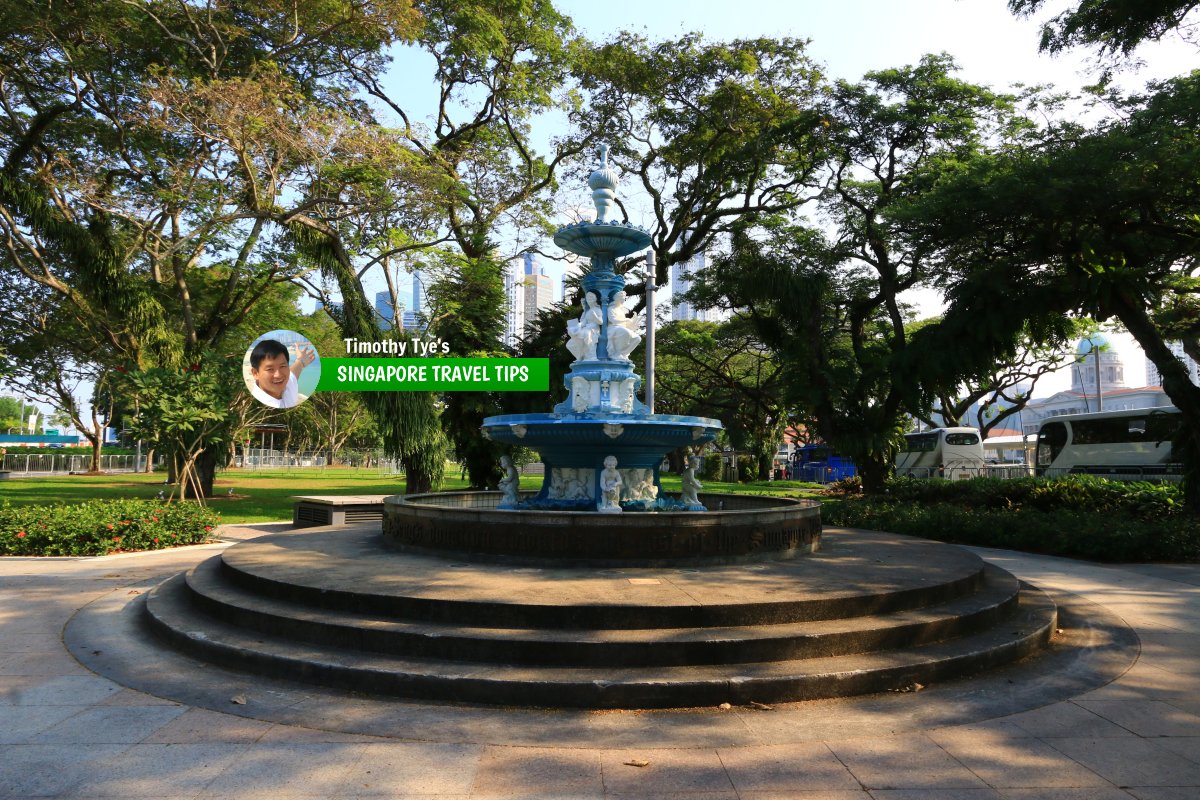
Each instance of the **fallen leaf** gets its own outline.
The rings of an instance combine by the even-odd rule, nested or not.
[[[718,708],[724,710],[728,710],[732,708],[731,704],[727,702],[719,704]]]
[[[775,710],[773,706],[761,703],[754,701],[750,701],[749,704],[752,708],[765,711],[771,711]]]
[[[246,705],[247,700],[244,694],[239,694],[234,696],[230,699],[232,703],[240,705]]]
[[[644,767],[648,766],[650,762],[644,760],[636,759],[632,759],[628,761],[622,763],[626,764],[625,765],[637,767]]]

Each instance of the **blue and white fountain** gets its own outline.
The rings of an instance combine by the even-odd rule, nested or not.
[[[699,445],[712,441],[722,426],[719,420],[690,416],[655,414],[638,397],[643,383],[628,355],[641,343],[640,319],[627,308],[624,277],[614,271],[615,260],[650,246],[650,233],[629,223],[611,220],[618,178],[607,162],[607,147],[601,147],[601,166],[588,178],[597,213],[594,221],[567,225],[556,232],[553,241],[564,249],[590,259],[590,266],[581,280],[584,297],[584,314],[569,323],[567,348],[575,359],[564,381],[569,396],[548,414],[517,414],[486,417],[481,429],[491,440],[529,447],[538,452],[545,467],[544,483],[535,497],[519,500],[513,479],[500,508],[607,512],[706,510],[686,484],[682,499],[668,498],[662,494],[659,471],[666,454],[684,445]]]

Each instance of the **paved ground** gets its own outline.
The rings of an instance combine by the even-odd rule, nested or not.
[[[925,694],[906,695],[881,704],[803,704],[805,712],[659,713],[653,724],[670,724],[672,747],[655,747],[652,734],[620,747],[600,735],[592,742],[557,727],[570,717],[511,712],[525,729],[542,725],[537,745],[505,743],[502,711],[487,711],[486,733],[473,724],[470,709],[420,709],[439,734],[422,740],[419,721],[409,719],[403,739],[324,730],[318,714],[301,726],[223,713],[163,699],[125,688],[82,667],[63,646],[63,625],[83,606],[135,596],[155,581],[219,551],[221,545],[96,559],[0,559],[0,798],[193,798],[200,800],[295,798],[639,798],[863,800],[994,800],[998,798],[1189,800],[1200,798],[1200,567],[1137,565],[1115,567],[998,551],[979,551],[989,560],[1042,587],[1078,595],[1121,616],[1141,638],[1141,658],[1124,676],[1099,689],[1044,707],[956,726],[913,729],[913,715],[898,710],[928,702]],[[776,729],[768,737],[743,724],[737,737],[729,733],[738,713],[750,713]],[[622,727],[637,726],[637,714],[608,712]],[[229,538],[249,538],[258,529],[231,530]],[[406,714],[416,707],[396,704],[396,714]],[[306,722],[301,709],[290,718]]]

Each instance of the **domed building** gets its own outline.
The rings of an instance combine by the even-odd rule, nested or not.
[[[1106,393],[1113,390],[1127,388],[1124,372],[1124,365],[1119,354],[1104,333],[1096,333],[1080,340],[1076,348],[1077,362],[1071,367],[1072,381],[1072,391],[1077,393],[1095,395],[1097,391],[1097,378],[1096,359],[1098,350],[1101,387]]]

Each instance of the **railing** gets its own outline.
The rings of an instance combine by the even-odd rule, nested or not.
[[[91,456],[78,454],[31,454],[9,453],[0,458],[0,471],[8,471],[12,477],[80,473],[86,473],[91,465]],[[101,472],[135,472],[134,455],[101,455],[99,466]]]
[[[1165,481],[1176,482],[1182,479],[1182,465],[1112,466],[1080,466],[1072,468],[1053,468],[1036,470],[1031,466],[1016,464],[986,464],[982,466],[915,467],[896,469],[896,477],[910,477],[922,479],[939,479],[962,480],[979,477],[1010,479],[1039,475],[1051,477],[1086,474],[1118,481]]]

